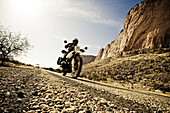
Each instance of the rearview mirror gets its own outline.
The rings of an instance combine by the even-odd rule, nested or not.
[[[64,43],[67,43],[67,40],[64,40]]]
[[[67,52],[64,50],[61,51],[63,54]]]

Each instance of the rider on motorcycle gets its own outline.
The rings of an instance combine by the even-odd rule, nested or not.
[[[76,51],[81,51],[79,46],[77,46],[78,44],[78,39],[76,38],[74,38],[72,42],[73,43],[69,43],[66,45],[65,46],[66,50],[68,47],[68,51],[67,54],[64,55],[64,58],[67,58],[65,59],[70,60],[72,58]],[[75,72],[74,65],[75,62],[74,57],[71,62],[73,63],[71,63],[72,65],[72,73],[74,76],[74,70]]]
[[[76,39],[75,37],[72,42],[73,44],[73,50],[74,52],[75,48],[78,48],[79,52],[80,50],[79,46],[77,46],[78,42],[78,41],[77,37]],[[76,74],[75,73],[74,65],[75,61],[73,58],[72,63],[72,75]],[[73,54],[74,54],[74,53],[73,52]]]
[[[87,50],[87,47],[83,48],[85,49],[80,49],[79,45],[78,47],[78,42],[79,42],[77,38],[76,38],[74,39],[73,39],[72,43],[67,43],[66,39],[64,42],[65,44],[66,42],[65,48],[69,50],[68,51],[62,50],[62,52],[64,55],[63,57],[59,57],[57,63],[57,64],[61,66],[63,75],[65,76],[68,73],[72,73],[72,77],[77,78],[79,75],[81,71],[82,67],[82,62],[83,62],[81,57],[80,54],[86,51],[84,50]]]
[[[74,38],[72,42],[72,43],[67,44],[65,47],[66,48],[68,48],[68,52],[69,52],[73,51],[75,46],[77,46],[78,42],[78,39],[76,38]]]

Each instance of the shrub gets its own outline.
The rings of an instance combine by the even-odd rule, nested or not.
[[[103,81],[107,81],[107,77],[100,77],[100,80]]]
[[[100,79],[100,77],[95,73],[91,74],[93,75],[89,75],[86,77],[90,80],[92,80],[99,81]]]

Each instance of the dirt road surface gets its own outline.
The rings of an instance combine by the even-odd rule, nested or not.
[[[0,67],[0,112],[13,113],[19,112],[38,113],[60,113],[58,112],[67,113],[71,113],[75,112],[80,113],[90,113],[92,112],[97,113],[132,112],[170,112],[170,97],[163,95],[130,89],[128,89],[98,82],[91,81],[83,78],[74,79],[68,76],[63,76],[60,74],[46,71],[42,69],[21,68],[11,67]]]

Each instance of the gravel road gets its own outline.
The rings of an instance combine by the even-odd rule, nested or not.
[[[73,79],[69,77],[64,77],[59,75],[59,74],[48,72],[44,70],[40,69],[23,68],[7,67],[0,67],[0,112],[13,113],[19,112],[38,113],[60,113],[58,112],[67,113],[71,113],[75,112],[80,113],[89,113],[93,112],[96,113],[100,113],[129,112],[142,112],[140,113],[147,112],[170,112],[170,98],[168,97],[151,94],[128,90],[119,88],[109,87],[106,85],[102,85],[79,78],[78,79]]]

